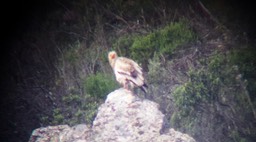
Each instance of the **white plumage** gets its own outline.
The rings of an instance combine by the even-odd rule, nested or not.
[[[115,51],[111,51],[108,55],[108,59],[111,66],[114,71],[115,77],[116,75],[116,80],[126,89],[134,89],[132,88],[137,87],[141,88],[146,94],[147,85],[145,83],[143,75],[142,69],[137,63],[130,59],[123,57],[118,57],[117,53]]]

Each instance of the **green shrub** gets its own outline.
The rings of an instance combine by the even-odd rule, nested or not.
[[[188,23],[186,20],[180,20],[180,22],[177,22],[171,23],[163,28],[152,32],[146,35],[140,35],[136,34],[126,35],[122,36],[116,40],[112,46],[113,46],[113,48],[123,56],[132,58],[145,66],[148,62],[148,59],[152,58],[155,55],[153,54],[162,55],[166,57],[170,57],[176,48],[183,45],[193,41],[197,38],[194,32],[189,28]]]
[[[188,43],[189,42],[193,41],[195,39],[195,35],[193,31],[189,28],[187,22],[184,20],[179,21],[181,22],[172,23],[161,29],[151,33],[145,36],[137,36],[134,41],[131,47],[131,51],[132,57],[142,63],[146,63],[148,59],[153,57],[154,53],[163,55],[169,57],[177,47]]]
[[[102,102],[102,99],[95,98],[91,98],[93,97],[86,95],[80,96],[73,94],[69,94],[71,95],[66,96],[63,100],[66,105],[66,106],[62,111],[63,116],[65,116],[65,120],[64,121],[66,124],[73,125],[80,123],[92,124],[93,121],[95,116],[96,116],[97,110],[99,106]],[[54,120],[56,119],[55,117]]]
[[[176,88],[173,94],[174,100],[175,100],[175,104],[180,110],[181,116],[184,117],[185,117],[192,114],[194,110],[191,108],[195,108],[202,103],[209,101],[208,99],[210,94],[209,95],[209,91],[206,87],[202,82],[188,82]]]
[[[151,84],[158,84],[162,83],[167,80],[167,71],[163,66],[161,63],[160,57],[157,55],[155,53],[153,59],[149,59],[148,70],[148,82]]]
[[[100,73],[96,73],[98,74],[92,74],[87,77],[84,82],[84,87],[86,95],[85,102],[84,102],[82,107],[85,111],[85,114],[83,118],[86,122],[90,122],[91,123],[96,115],[98,106],[99,106],[102,101],[106,96],[106,95],[115,90],[115,87],[116,89],[118,85],[117,84],[113,77],[106,74]]]
[[[53,114],[51,119],[48,118],[50,117],[43,117],[41,118],[43,122],[47,122],[53,125],[62,124],[67,124],[72,126],[73,125],[81,123],[92,124],[93,121],[97,113],[97,110],[100,104],[102,103],[105,96],[112,91],[117,87],[117,84],[113,77],[110,76],[102,73],[98,73],[96,74],[92,74],[87,77],[88,78],[83,79],[83,92],[82,92],[78,89],[73,87],[69,87],[68,94],[62,95],[61,102],[62,100],[62,105],[59,106],[53,110]]]
[[[80,104],[81,102],[81,96],[80,96],[77,94],[70,94],[66,96],[63,96],[62,100],[64,100],[62,101],[68,104],[72,104],[75,103]]]
[[[249,126],[253,124],[246,124],[242,122],[249,122],[255,115],[255,111],[253,101],[249,96],[246,88],[247,84],[245,80],[241,77],[240,70],[243,70],[243,66],[241,69],[238,65],[239,62],[243,65],[239,60],[235,62],[234,58],[238,58],[239,57],[234,57],[233,53],[217,53],[209,57],[201,62],[202,67],[198,68],[192,68],[188,73],[188,81],[176,88],[172,94],[174,99],[174,103],[177,109],[177,111],[172,115],[171,119],[172,125],[181,130],[187,131],[194,135],[198,135],[204,132],[197,131],[193,131],[199,127],[205,123],[205,125],[210,124],[206,121],[204,121],[202,116],[207,115],[211,112],[212,116],[208,118],[211,119],[212,128],[210,129],[214,130],[216,126],[221,122],[217,120],[220,118],[223,122],[218,129],[222,129],[228,133],[232,139],[239,139],[244,140],[243,137],[239,137],[242,135],[252,136],[253,135],[246,130],[253,131],[255,129]],[[242,123],[244,124],[240,127],[245,131],[239,131],[235,130],[236,127]],[[219,115],[219,108],[223,112],[225,112],[225,115]],[[234,122],[231,124],[227,124],[231,120]],[[253,66],[248,66],[249,70]],[[232,128],[228,129],[227,130],[227,126]]]
[[[159,40],[156,33],[150,33],[150,34],[146,36],[142,36],[136,37],[133,44],[132,45],[131,50],[131,54],[132,58],[133,58],[141,63],[144,63],[153,56],[154,52],[155,52],[159,51],[157,49],[159,46],[157,42],[159,42],[156,40]]]
[[[85,105],[86,115],[84,117],[85,121],[90,123],[90,125],[93,121],[97,113],[97,110],[101,102],[102,101],[97,100],[99,101],[87,101],[87,103]]]
[[[82,54],[78,51],[81,49],[81,45],[79,41],[74,42],[73,44],[69,44],[68,48],[64,50],[62,60],[63,60],[71,64],[74,64],[78,62],[81,55],[79,54]]]
[[[230,62],[233,64],[238,66],[241,73],[242,77],[248,81],[248,85],[247,88],[250,94],[250,97],[254,100],[256,100],[256,95],[255,97],[256,91],[256,77],[255,79],[256,73],[256,51],[254,47],[245,47],[243,48],[234,50],[229,54]]]
[[[53,122],[52,123],[56,125],[57,124],[62,124],[64,122],[64,118],[63,114],[62,114],[60,109],[56,108],[58,109],[54,109],[53,114]]]
[[[125,35],[123,36],[122,36],[116,40],[112,46],[113,46],[113,49],[119,53],[121,53],[120,57],[121,56],[130,57],[130,48],[132,45],[136,36],[137,35]]]
[[[109,93],[114,90],[117,86],[116,81],[111,77],[107,75],[100,73],[96,73],[98,74],[93,75],[95,74],[90,75],[85,79],[84,84],[85,92],[91,97],[95,98],[102,99]]]

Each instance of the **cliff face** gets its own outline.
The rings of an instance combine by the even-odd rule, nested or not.
[[[173,129],[168,127],[168,124],[165,120],[164,115],[160,112],[156,103],[148,100],[143,100],[139,98],[135,95],[128,91],[123,89],[118,89],[108,95],[105,103],[100,106],[96,117],[91,128],[90,128],[84,124],[81,124],[71,127],[67,125],[51,126],[34,130],[30,138],[29,142],[48,142],[52,141],[71,142],[102,142],[100,141],[109,142],[122,142],[163,142],[177,142],[175,141],[184,142],[196,142],[193,138],[186,134],[176,131]]]

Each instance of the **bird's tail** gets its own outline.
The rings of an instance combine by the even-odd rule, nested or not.
[[[147,94],[147,90],[148,86],[147,84],[142,82],[141,85],[142,83],[144,84],[140,86],[134,82],[142,81],[141,80],[137,80],[137,81],[132,78],[128,80],[131,81],[130,84],[132,87],[133,89],[135,85],[136,86],[137,86],[146,94]]]

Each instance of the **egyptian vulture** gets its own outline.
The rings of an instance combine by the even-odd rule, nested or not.
[[[147,91],[147,86],[144,80],[142,69],[136,62],[132,60],[125,57],[118,57],[117,53],[114,51],[110,51],[108,54],[108,59],[111,66],[114,72],[117,82],[119,82],[123,87],[124,88],[130,90],[128,89],[133,89],[134,87],[138,87],[141,89],[146,93]]]

